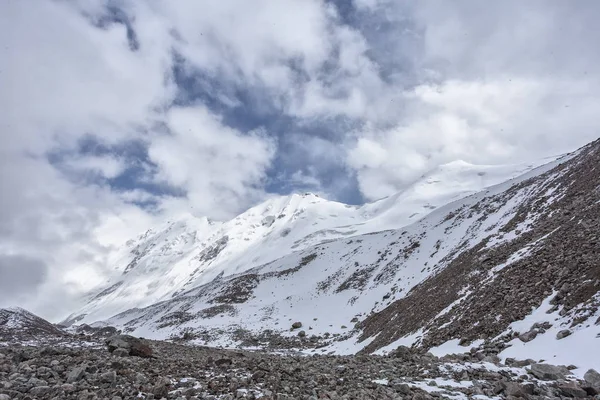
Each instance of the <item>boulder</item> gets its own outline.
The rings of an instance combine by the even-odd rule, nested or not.
[[[576,384],[571,382],[569,383],[565,383],[558,386],[559,389],[562,395],[569,397],[576,398],[586,398],[587,396],[587,392]]]
[[[163,398],[167,398],[169,394],[169,390],[171,385],[171,383],[169,379],[164,377],[159,377],[161,378],[158,378],[154,386],[153,385],[152,393],[154,397],[159,399]]]
[[[84,377],[87,366],[86,365],[82,365],[74,368],[67,374],[67,383],[74,383],[80,380]]]
[[[513,382],[501,382],[501,385],[506,395],[509,396],[519,397],[526,398],[534,393],[533,385],[529,384],[524,385],[519,383]]]
[[[49,386],[37,386],[30,389],[29,394],[33,395],[35,397],[43,397],[49,395],[51,391],[52,393],[52,388]]]
[[[218,359],[215,361],[215,365],[218,367],[227,367],[232,365],[232,359],[228,358],[220,358],[222,359]]]
[[[395,358],[405,359],[409,359],[411,358],[413,353],[411,349],[408,347],[403,345],[399,345],[396,349],[389,353],[389,356]]]
[[[485,362],[486,362],[494,364],[498,364],[501,361],[499,357],[495,355],[490,355],[486,356],[480,361]]]
[[[110,371],[102,374],[100,377],[101,382],[106,383],[112,383],[116,381],[117,376],[115,371]]]
[[[291,329],[298,329],[302,327],[302,322],[294,322],[291,327],[293,328]]]
[[[570,374],[570,371],[566,367],[562,366],[558,366],[547,364],[533,364],[530,368],[530,373],[540,380],[554,380],[565,379],[566,375]]]
[[[113,353],[118,349],[126,350],[128,355],[146,358],[149,358],[153,356],[152,348],[144,340],[128,335],[115,335],[106,340],[106,344],[109,352]],[[119,351],[119,355],[123,354],[123,351]]]
[[[129,355],[129,351],[123,348],[116,348],[112,353],[114,356],[119,357],[126,357]]]
[[[597,387],[600,388],[600,373],[593,369],[589,369],[584,375],[584,379],[586,383],[593,387]]]
[[[562,339],[572,334],[572,333],[570,330],[566,329],[567,330],[562,330],[557,333],[556,338],[558,340]]]
[[[538,333],[537,329],[533,329],[529,331],[520,335],[519,334],[519,339],[523,342],[528,342],[532,340],[536,337]]]

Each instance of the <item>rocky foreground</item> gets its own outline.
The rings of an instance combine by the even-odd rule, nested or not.
[[[508,359],[503,365],[491,349],[473,349],[471,353],[439,357],[404,347],[387,356],[310,356],[218,349],[138,339],[125,335],[117,335],[106,339],[96,336],[76,335],[41,345],[0,344],[0,400],[25,399],[74,399],[81,400],[104,399],[296,399],[422,399],[445,398],[457,399],[518,398],[532,399],[565,398],[600,398],[600,373],[589,370],[582,381],[570,374],[570,367],[549,365],[531,360],[520,361]]]

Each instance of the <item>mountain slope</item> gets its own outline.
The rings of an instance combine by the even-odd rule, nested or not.
[[[600,199],[600,140],[572,154],[503,183],[437,208],[422,218],[403,228],[328,240],[232,275],[220,275],[211,281],[144,308],[132,308],[105,321],[134,334],[152,338],[179,338],[210,345],[303,349],[308,352],[363,353],[391,351],[400,345],[412,345],[430,349],[436,353],[468,351],[466,345],[486,347],[486,352],[506,357],[519,353],[519,357],[554,358],[568,364],[593,368],[596,361],[590,355],[600,339],[600,250],[597,233]]]
[[[326,241],[405,226],[440,206],[532,168],[532,164],[501,166],[476,166],[460,161],[441,166],[431,171],[402,192],[376,202],[359,207],[328,201],[313,194],[295,195],[273,198],[248,210],[230,221],[218,222],[192,217],[168,222],[162,227],[148,231],[131,241],[120,251],[112,256],[115,274],[104,287],[88,297],[83,308],[63,323],[83,322],[92,323],[133,307],[142,307],[171,298],[189,289],[212,281],[218,277],[233,275],[271,262],[292,253]]]
[[[22,340],[30,340],[34,341],[41,338],[56,337],[61,337],[65,336],[64,332],[49,322],[21,308],[0,308],[0,343],[11,343],[16,335]]]
[[[598,346],[600,333],[600,242],[597,235],[600,222],[600,143],[597,141],[581,150],[578,155],[548,172],[513,186],[499,196],[485,197],[460,211],[453,218],[465,218],[481,209],[491,213],[497,203],[522,198],[512,217],[502,224],[497,235],[492,232],[474,246],[468,246],[441,271],[411,290],[409,294],[361,322],[362,340],[374,338],[363,351],[369,352],[390,344],[420,329],[425,332],[420,342],[427,348],[457,338],[469,343],[481,338],[491,338],[506,334],[509,341],[518,336],[516,327],[544,336],[545,331],[555,335],[561,330],[566,331],[562,335],[574,335],[567,342],[579,340],[589,347]],[[535,329],[533,323],[553,325],[554,329]],[[526,318],[533,310],[542,310],[535,318]],[[513,345],[528,342],[526,338],[512,341]],[[525,319],[529,325],[514,323]],[[577,349],[571,347],[567,351],[572,352]]]

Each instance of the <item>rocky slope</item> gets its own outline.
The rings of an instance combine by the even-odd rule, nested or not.
[[[473,246],[468,246],[448,263],[445,268],[415,287],[405,296],[361,322],[362,339],[377,337],[363,350],[369,352],[389,344],[418,330],[425,332],[419,342],[427,348],[457,338],[467,343],[477,340],[505,335],[507,340],[516,340],[520,333],[511,326],[514,322],[523,320],[533,311],[545,306],[545,315],[539,315],[533,322],[551,329],[558,340],[574,334],[581,338],[592,331],[597,339],[587,344],[587,352],[600,345],[600,245],[598,228],[600,224],[600,142],[595,142],[585,148],[573,158],[545,173],[521,182],[498,194],[486,195],[453,214],[454,219],[466,218],[485,209],[482,219],[493,212],[496,206],[517,199],[522,199],[509,219],[499,224],[497,233],[492,232]],[[528,326],[534,334],[521,338],[520,342],[533,341],[540,329]]]
[[[133,308],[102,321],[135,335],[156,339],[183,339],[199,345],[279,350],[294,349],[309,354],[384,354],[402,345],[430,350],[439,355],[450,352],[468,352],[471,346],[485,348],[504,359],[514,357],[541,359],[578,367],[574,372],[581,377],[588,368],[600,368],[594,351],[600,342],[600,246],[597,234],[600,199],[600,142],[596,141],[574,153],[508,181],[436,208],[420,219],[401,228],[339,238],[319,238],[314,246],[304,234],[312,218],[298,217],[296,229],[303,232],[305,244],[289,254],[277,230],[291,225],[277,225],[278,217],[263,233],[265,241],[281,247],[281,257],[257,266],[243,265],[240,273],[224,264],[213,271],[222,271],[207,282],[143,308]],[[385,203],[397,200],[384,199],[370,216],[398,211]],[[90,303],[96,308],[119,294],[120,287],[111,292],[98,294],[104,299]],[[199,253],[215,259],[227,253],[212,246]],[[341,228],[353,232],[370,222]],[[243,255],[261,254],[264,248],[259,246]],[[127,291],[134,290],[136,279],[130,278]],[[144,265],[151,266],[153,258],[144,256]],[[209,267],[200,275],[210,277]],[[310,213],[311,208],[307,206],[302,213]],[[314,199],[316,209],[323,210]]]
[[[510,359],[503,363],[493,354],[474,350],[468,354],[441,357],[402,346],[387,356],[321,356],[279,355],[257,351],[225,350],[158,341],[149,341],[121,335],[100,339],[96,332],[82,335],[64,333],[61,344],[47,335],[40,334],[34,346],[30,336],[20,337],[16,329],[11,328],[12,334],[10,342],[0,342],[0,400],[53,399],[93,400],[98,399],[176,399],[180,400],[209,399],[215,400],[250,399],[280,400],[355,399],[432,399],[436,398],[467,399],[521,398],[534,399],[561,398],[600,398],[600,374],[593,370],[587,371],[583,380],[573,377],[568,367]]]
[[[64,338],[65,332],[49,322],[21,308],[4,308],[0,309],[0,343],[9,343],[15,340],[22,342],[30,340],[35,344],[40,337],[55,338]]]

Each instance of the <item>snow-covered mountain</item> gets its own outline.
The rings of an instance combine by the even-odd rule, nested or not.
[[[192,216],[176,221],[168,221],[162,226],[148,231],[130,241],[118,252],[112,255],[115,274],[111,280],[87,299],[85,306],[67,321],[92,323],[134,307],[142,307],[170,298],[192,288],[213,281],[216,277],[233,275],[271,262],[292,253],[330,240],[403,227],[430,213],[438,207],[532,169],[536,164],[523,164],[500,166],[473,165],[462,161],[455,161],[432,170],[401,192],[375,202],[358,207],[327,200],[311,193],[299,194],[272,198],[250,209],[229,221],[218,222]]]
[[[148,338],[185,338],[199,344],[254,347],[287,347],[312,352],[387,352],[401,345],[422,346],[435,352],[469,350],[465,345],[491,346],[503,356],[555,357],[558,362],[592,368],[595,361],[588,355],[600,336],[600,247],[596,230],[600,222],[600,140],[538,168],[476,167],[460,162],[445,165],[424,176],[403,192],[359,208],[331,202],[310,194],[272,199],[225,223],[197,219],[170,223],[163,229],[147,232],[122,251],[118,277],[92,299],[73,319],[89,322],[100,321]]]
[[[14,336],[18,335],[20,340],[29,340],[34,341],[42,337],[60,337],[64,336],[64,332],[49,322],[21,308],[15,307],[13,308],[0,308],[0,343],[10,343]]]

